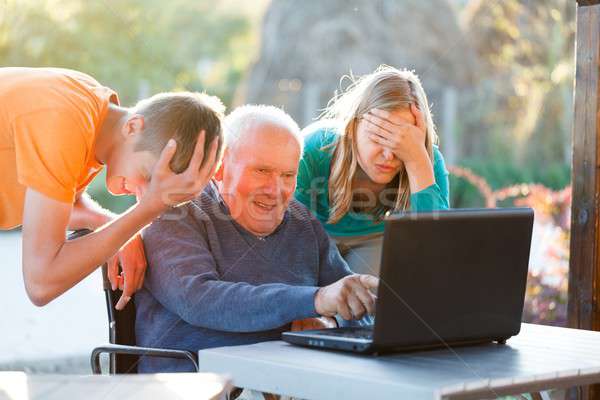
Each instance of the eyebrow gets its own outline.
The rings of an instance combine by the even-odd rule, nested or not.
[[[251,167],[255,169],[267,169],[271,170],[274,169],[273,167],[265,164],[253,164]]]
[[[276,168],[272,166],[264,164],[255,164],[257,165],[253,165],[252,168],[257,169],[275,170]],[[295,170],[285,170],[287,171],[282,171],[282,173],[288,173],[295,174],[298,172]]]

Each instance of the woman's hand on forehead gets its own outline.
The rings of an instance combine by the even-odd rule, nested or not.
[[[405,162],[409,162],[419,157],[425,149],[426,129],[421,113],[415,106],[411,105],[411,111],[415,116],[417,123],[416,125],[409,123],[387,111],[375,109],[368,113],[363,117],[363,121],[366,125],[365,127],[370,139],[374,142],[391,150],[397,158]],[[394,118],[394,121],[385,118],[386,115]]]
[[[401,113],[397,112],[393,112],[388,110],[379,109],[375,108],[370,110],[366,115],[370,115],[386,120],[391,123],[395,125],[401,126],[407,124],[416,126],[420,125],[421,122],[424,127],[424,120],[421,112],[414,104],[410,104],[408,111],[410,112]]]

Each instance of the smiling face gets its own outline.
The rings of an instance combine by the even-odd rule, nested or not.
[[[398,159],[390,149],[372,141],[369,137],[371,133],[368,124],[364,121],[360,119],[355,133],[358,152],[358,161],[359,165],[372,182],[379,184],[386,184],[392,181],[404,164]],[[390,111],[392,117],[400,119],[410,124],[416,125],[415,118],[408,107]]]
[[[281,224],[286,210],[295,190],[298,167],[301,152],[300,143],[284,128],[268,122],[248,124],[243,137],[231,148],[226,149],[221,167],[215,176],[219,183],[219,190],[234,220],[251,233],[260,236],[265,236],[271,233]]]

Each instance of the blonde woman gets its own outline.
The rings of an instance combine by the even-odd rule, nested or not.
[[[340,251],[354,272],[378,275],[384,226],[382,219],[386,213],[405,210],[428,211],[449,208],[449,191],[448,176],[443,157],[437,145],[437,137],[425,93],[417,76],[411,71],[381,65],[376,71],[353,82],[344,93],[333,98],[320,120],[304,129],[305,147],[299,170],[296,197],[314,213],[337,244]]]

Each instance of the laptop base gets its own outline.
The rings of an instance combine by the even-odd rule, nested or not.
[[[459,341],[431,343],[427,344],[413,345],[378,346],[374,344],[372,339],[362,338],[362,333],[368,329],[363,327],[358,328],[340,328],[313,330],[286,332],[282,333],[282,340],[295,345],[314,348],[334,350],[364,354],[376,355],[397,352],[407,352],[428,350],[494,343],[501,345],[505,345],[509,337],[504,338],[464,340]],[[356,337],[351,336],[356,333]]]

